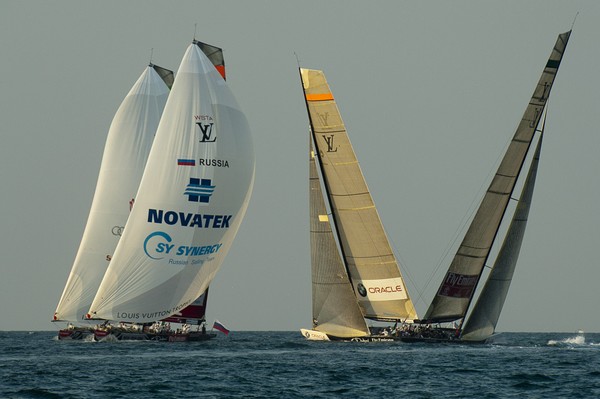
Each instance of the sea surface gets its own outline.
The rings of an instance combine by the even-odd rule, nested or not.
[[[297,332],[232,332],[228,336],[221,334],[211,341],[183,343],[151,342],[104,342],[58,341],[55,332],[0,332],[0,398],[337,398],[600,398],[600,333],[501,333],[494,343],[482,345],[377,343],[308,342]]]

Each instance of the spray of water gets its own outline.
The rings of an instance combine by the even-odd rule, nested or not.
[[[577,335],[572,337],[566,338],[562,340],[549,340],[547,344],[548,345],[554,346],[559,345],[584,345],[585,343],[585,338],[584,333],[582,330],[578,330]]]

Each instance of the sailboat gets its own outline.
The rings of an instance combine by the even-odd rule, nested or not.
[[[394,323],[410,323],[417,315],[366,183],[332,93],[322,71],[299,68],[310,125],[309,177],[310,229],[311,246],[313,323],[312,329],[301,329],[301,333],[309,340],[387,341],[394,338],[386,331],[368,327],[366,319]]]
[[[401,340],[408,342],[485,342],[493,336],[515,269],[524,234],[533,193],[541,149],[545,121],[547,101],[571,33],[568,31],[559,35],[523,116],[498,168],[432,302],[419,326]],[[502,221],[510,222],[492,268],[475,305],[467,317],[469,309],[494,245],[500,245],[501,238],[499,233]],[[513,198],[515,187],[521,174],[525,181],[518,200]],[[511,218],[508,211],[511,199],[517,202]],[[531,160],[528,169],[523,168],[529,153]],[[452,327],[443,327],[444,323],[452,323]],[[533,145],[537,136],[537,145]]]
[[[194,40],[185,53],[176,76],[154,139],[133,207],[122,236],[86,316],[87,320],[116,320],[128,323],[147,325],[177,314],[191,304],[206,291],[230,248],[248,206],[254,179],[254,150],[247,121],[225,81],[203,50],[203,44]]]
[[[110,126],[103,155],[96,188],[89,216],[76,258],[53,317],[53,321],[68,322],[70,326],[59,331],[59,339],[80,339],[92,334],[91,325],[85,321],[85,317],[108,266],[128,218],[161,115],[173,80],[173,75],[171,71],[151,63],[143,72],[129,92],[118,109]]]

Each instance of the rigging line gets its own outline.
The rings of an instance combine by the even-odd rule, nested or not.
[[[400,269],[401,265],[405,275],[419,295],[417,299],[422,298],[422,293],[412,276],[412,273],[407,265],[408,263],[403,259],[398,250],[394,240],[388,237],[388,239],[393,250],[394,254],[398,261],[398,266]],[[383,222],[382,225],[383,227]],[[385,226],[384,229],[385,231]]]
[[[300,63],[299,58],[296,52],[295,51],[293,52],[297,62],[298,68],[300,68]]]
[[[503,156],[511,142],[513,138],[511,135],[505,143],[502,151],[500,151],[495,161],[492,165],[487,175],[472,200],[467,210],[460,221],[458,226],[454,234],[437,263],[435,268],[431,273],[426,282],[423,292],[425,292],[427,288],[439,271],[444,261],[448,256],[451,249],[455,246],[461,232],[466,233],[466,227],[468,222],[472,220],[477,210],[477,206],[482,200],[491,181],[491,176],[493,176],[498,167]]]
[[[579,15],[579,11],[578,11],[575,16],[571,26],[571,30],[573,30],[574,26],[575,23],[578,15]]]

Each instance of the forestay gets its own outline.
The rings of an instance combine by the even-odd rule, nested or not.
[[[164,318],[178,312],[194,301],[208,286],[221,264],[232,243],[247,208],[254,177],[254,152],[248,124],[223,78],[196,44],[191,44],[187,50],[179,69],[163,114],[136,198],[136,202],[122,238],[90,309],[90,317],[94,318],[135,322],[148,322]]]

